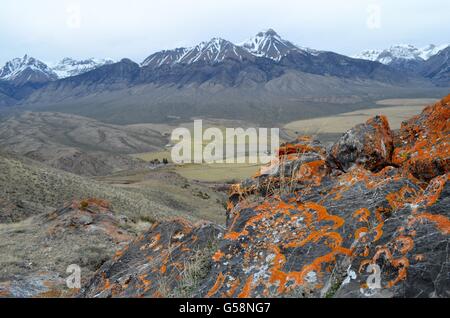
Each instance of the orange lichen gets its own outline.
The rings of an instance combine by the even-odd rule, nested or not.
[[[216,252],[212,257],[212,259],[216,262],[220,261],[225,255],[222,251],[220,251],[220,250]]]
[[[327,174],[327,166],[325,160],[316,160],[318,161],[313,161],[301,165],[296,174],[295,178],[302,182],[309,180],[316,185],[320,185],[323,177]]]
[[[309,202],[304,204],[305,209],[311,209],[317,212],[317,215],[318,221],[331,221],[334,223],[333,228],[335,229],[339,228],[345,223],[344,219],[338,216],[328,214],[327,209],[322,206],[313,202]]]
[[[397,243],[396,249],[401,253],[404,255],[408,252],[412,250],[414,246],[414,242],[412,238],[408,236],[401,236],[397,238],[396,239],[396,245]]]
[[[409,260],[405,257],[403,257],[399,259],[392,260],[391,264],[398,269],[398,276],[394,279],[388,282],[387,286],[390,288],[392,287],[401,281],[406,279],[407,275],[407,270],[409,266]]]
[[[432,180],[427,188],[428,192],[424,199],[426,203],[427,206],[431,206],[434,205],[441,196],[441,194],[445,185],[449,179],[450,178],[450,174],[446,174],[446,175],[439,176]]]
[[[373,240],[373,242],[376,242],[382,237],[383,233],[384,220],[380,211],[381,210],[377,210],[376,212],[376,216],[378,223],[378,224],[375,228],[376,235]]]
[[[109,289],[111,286],[109,279],[105,279],[104,285],[104,289]]]
[[[236,291],[240,285],[240,279],[238,278],[239,279],[235,279],[234,282],[232,282],[228,291],[224,293],[223,292],[223,297],[228,298],[229,298],[233,297]]]
[[[359,222],[366,222],[366,224],[369,220],[370,214],[371,214],[369,210],[366,208],[362,208],[354,212],[353,217],[358,219]]]
[[[360,228],[356,230],[354,236],[356,241],[357,240],[361,240],[362,237],[366,235],[369,231],[370,230],[366,227],[361,227],[363,228]]]
[[[139,276],[139,280],[143,283],[146,289],[148,290],[150,285],[151,285],[151,281],[145,278],[149,275],[145,274],[143,274]]]
[[[376,264],[377,260],[382,256],[380,255],[385,255],[385,259],[390,262],[390,264],[398,270],[397,277],[391,280],[387,283],[387,287],[390,288],[394,286],[401,281],[406,279],[407,275],[407,270],[409,266],[409,262],[407,258],[403,257],[396,259],[394,259],[390,250],[386,246],[378,249],[371,261],[364,263],[367,264]]]
[[[76,201],[73,202],[73,206],[74,208],[78,208],[81,210],[85,210],[89,208],[90,207],[95,207],[102,211],[109,209],[110,209],[110,204],[108,201],[96,198],[89,198],[89,199],[78,201],[80,202]]]
[[[128,246],[126,246],[126,247],[120,250],[116,251],[115,255],[114,256],[115,259],[117,259],[121,257],[126,251],[128,248]]]
[[[417,191],[409,186],[406,186],[402,188],[401,187],[400,191],[391,193],[386,196],[386,198],[392,208],[395,210],[403,208],[407,203],[413,203],[415,200],[417,195]]]
[[[225,279],[225,276],[221,273],[219,273],[217,277],[216,281],[213,287],[208,291],[207,296],[207,297],[211,297],[217,293],[217,292],[223,284]]]
[[[252,275],[250,276],[249,276],[242,290],[242,291],[238,296],[238,298],[250,298],[251,294],[251,290],[253,279],[253,275]]]
[[[416,222],[421,221],[427,220],[428,221],[433,222],[443,235],[449,235],[450,233],[450,219],[443,215],[438,215],[426,213],[422,213],[422,214],[417,215],[413,218],[411,220],[409,223],[410,226]]]

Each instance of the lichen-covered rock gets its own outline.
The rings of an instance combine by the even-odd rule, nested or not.
[[[402,177],[395,168],[387,168],[378,174],[356,167],[337,178],[325,178],[321,184],[295,190],[290,195],[276,196],[247,204],[241,203],[237,206],[238,211],[233,211],[234,217],[219,246],[210,279],[206,283],[204,296],[219,297],[270,297],[274,296],[317,297],[324,296],[330,291],[332,274],[337,271],[341,260],[352,256],[355,248],[363,237],[372,244],[376,244],[382,236],[384,223],[404,204],[409,203],[409,197],[417,195],[423,191],[408,179]]]
[[[15,276],[6,281],[0,282],[0,298],[21,298],[44,297],[46,296],[51,297],[57,297],[61,295],[60,286],[65,284],[65,280],[55,273],[39,273],[35,275],[23,276],[19,277]]]
[[[65,236],[70,232],[91,234],[92,235],[100,234],[106,236],[112,241],[119,245],[126,244],[134,238],[133,234],[124,230],[124,225],[129,221],[125,216],[119,217],[112,212],[109,202],[99,199],[92,198],[79,201],[74,201],[61,209],[41,215],[37,217],[43,223],[48,225],[47,233],[53,237],[58,236]]]
[[[383,232],[377,244],[373,244],[365,239],[360,241],[354,249],[353,258],[344,279],[336,292],[336,297],[450,297],[450,261],[449,257],[450,211],[450,190],[449,175],[444,175],[433,180],[429,187],[423,195],[417,196],[414,202],[405,205],[391,217],[386,220],[382,228]]]
[[[400,132],[399,136],[396,141],[398,145],[395,150],[393,156],[393,162],[398,165],[402,166],[406,170],[411,173],[417,178],[425,181],[429,181],[436,176],[444,174],[450,167],[450,152],[449,148],[450,138],[450,95],[437,103],[429,106],[419,115],[403,123]]]
[[[140,237],[123,250],[117,253],[114,259],[104,264],[83,292],[82,297],[149,297],[192,296],[197,290],[199,281],[208,273],[212,254],[217,240],[223,231],[216,226],[208,223],[195,225],[183,220],[177,220],[168,222],[158,223],[153,226],[150,231]]]
[[[322,145],[307,138],[302,138],[281,147],[275,160],[254,177],[231,187],[226,230],[222,233],[210,225],[207,237],[219,237],[205,255],[211,255],[196,283],[187,284],[190,296],[201,297],[449,297],[450,286],[449,255],[450,213],[448,156],[450,148],[448,136],[448,97],[440,103],[426,109],[421,115],[405,124],[395,143],[386,118],[379,116],[350,130],[327,152]],[[196,239],[206,226],[186,225],[184,221],[175,221],[156,226],[121,255],[103,267],[87,287],[82,296],[168,296],[161,292],[162,281],[169,290],[179,291],[183,283],[187,267],[182,263],[202,259],[192,251],[205,248],[205,239]],[[430,136],[431,143],[424,142]],[[402,156],[405,151],[411,156]]]
[[[253,178],[243,181],[242,184],[232,185],[229,195],[227,219],[227,226],[230,226],[230,221],[233,216],[232,208],[244,198],[248,198],[251,195],[256,194],[260,197],[266,197],[282,193],[291,193],[293,189],[304,186],[319,185],[322,179],[332,171],[326,160],[326,152],[323,146],[317,141],[312,140],[310,137],[301,137],[294,143],[285,144],[281,146],[278,152],[278,156],[266,167],[262,167],[260,172]]]
[[[377,116],[370,119],[364,124],[357,125],[342,136],[333,146],[330,152],[329,157],[330,163],[340,169],[346,171],[355,164],[358,164],[369,170],[379,170],[385,166],[390,164],[393,148],[393,139],[387,118],[383,116]]]

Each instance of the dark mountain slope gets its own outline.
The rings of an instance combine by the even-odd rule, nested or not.
[[[280,64],[288,68],[292,68],[307,73],[322,75],[329,75],[344,78],[357,79],[369,79],[387,83],[402,83],[407,84],[411,78],[402,73],[395,71],[394,69],[377,62],[355,59],[342,55],[331,52],[320,52],[316,54],[304,54],[296,52],[292,52],[283,58]]]
[[[431,79],[434,83],[440,86],[446,87],[450,87],[450,46],[445,49],[441,51],[436,55],[432,57],[424,63],[421,67],[421,74],[426,77]]]

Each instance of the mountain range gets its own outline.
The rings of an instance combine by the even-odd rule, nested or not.
[[[115,62],[110,59],[98,59],[92,58],[84,60],[77,60],[70,58],[65,58],[57,63],[45,63],[26,54],[21,58],[15,58],[12,60],[7,62],[0,70],[0,80],[7,81],[17,86],[23,85],[27,83],[43,83],[77,75],[93,70],[104,65],[112,64]]]
[[[140,65],[127,58],[117,62],[107,59],[78,61],[67,58],[56,64],[48,65],[28,56],[8,62],[0,72],[0,106],[19,106],[25,109],[68,112],[114,123],[163,122],[175,116],[186,119],[196,116],[253,119],[255,110],[259,113],[263,122],[281,122],[298,115],[305,116],[327,114],[355,109],[369,99],[418,95],[440,95],[450,86],[449,61],[448,56],[449,48],[431,46],[422,50],[407,46],[394,47],[389,50],[364,52],[358,56],[350,57],[332,52],[315,50],[298,46],[282,38],[274,30],[269,29],[240,44],[217,38],[199,44],[194,47],[160,51],[150,55]]]
[[[425,61],[429,59],[433,56],[437,54],[441,51],[447,48],[450,45],[443,45],[437,46],[433,44],[420,48],[418,48],[412,45],[402,44],[404,45],[394,45],[387,49],[379,50],[366,50],[354,56],[355,58],[359,58],[373,61],[377,61],[384,64],[388,65],[397,60],[414,60]]]
[[[415,73],[431,79],[436,85],[443,86],[449,86],[450,70],[448,55],[450,51],[450,47],[448,44],[436,46],[437,45],[430,44],[430,45],[420,48],[410,45],[396,45],[384,50],[366,50],[354,56],[356,58],[379,62],[392,67],[401,71],[405,71]]]
[[[272,28],[260,33],[246,41],[236,45],[229,41],[219,38],[214,38],[190,48],[179,48],[157,52],[149,56],[141,63],[141,67],[160,67],[166,65],[172,66],[177,64],[186,65],[201,62],[211,64],[222,62],[227,59],[232,59],[240,61],[253,61],[257,58],[265,58],[279,62],[284,57],[292,53],[317,56],[327,52],[300,47],[289,41],[282,39]],[[45,63],[27,55],[22,58],[16,58],[6,63],[0,70],[0,80],[12,82],[16,85],[22,85],[26,83],[34,83],[47,82],[79,75],[96,69],[102,66],[116,63],[111,59],[101,59],[91,58],[83,60],[78,60],[71,58],[65,58],[56,63]],[[367,60],[397,67],[416,65],[427,61],[431,58],[443,53],[450,48],[448,44],[437,46],[433,44],[420,48],[410,45],[394,45],[387,49],[377,50],[366,50],[353,56],[353,58]]]

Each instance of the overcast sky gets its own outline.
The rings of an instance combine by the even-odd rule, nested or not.
[[[27,53],[46,62],[55,61],[67,56],[76,58],[99,57],[108,57],[116,59],[127,57],[139,62],[155,51],[183,46],[191,46],[214,37],[221,37],[234,42],[241,42],[263,29],[274,28],[282,37],[299,45],[324,50],[329,50],[350,55],[367,48],[382,48],[399,43],[409,43],[420,47],[430,43],[440,44],[450,42],[450,30],[448,16],[450,9],[450,0],[316,0],[312,1],[290,0],[38,0],[0,0],[0,64]]]

